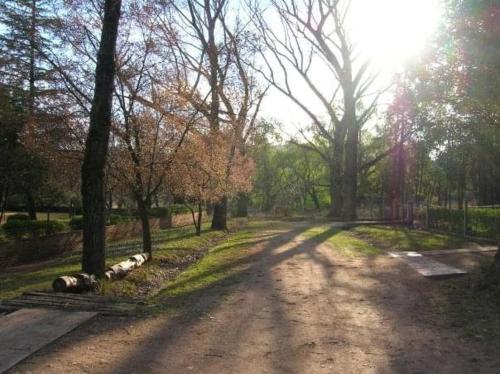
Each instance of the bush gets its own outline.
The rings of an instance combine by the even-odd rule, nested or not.
[[[30,220],[30,217],[28,215],[24,214],[14,214],[8,216],[6,221],[26,221]]]
[[[165,207],[154,207],[156,208],[151,208],[149,211],[149,216],[152,218],[163,218],[168,217],[170,213],[170,209]]]
[[[185,205],[181,204],[174,204],[170,206],[168,208],[172,214],[181,214],[190,213],[190,211]]]
[[[127,214],[110,214],[107,219],[106,224],[107,225],[114,225],[122,223],[129,222],[135,220],[135,217],[132,216]]]
[[[7,237],[13,239],[31,238],[36,237],[41,237],[54,234],[60,232],[64,230],[65,226],[64,224],[58,221],[45,221],[23,220],[10,220],[3,225],[3,229]]]
[[[482,208],[470,207],[467,211],[467,235],[493,239],[499,239],[500,231],[500,210],[497,208]],[[459,234],[463,234],[464,228],[464,210],[443,208],[433,208],[429,210],[429,226],[432,228],[451,232]]]
[[[69,226],[74,230],[82,230],[83,228],[83,216],[74,216],[70,219],[69,224]]]

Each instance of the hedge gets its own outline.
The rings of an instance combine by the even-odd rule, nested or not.
[[[7,217],[7,222],[10,221],[26,221],[30,220],[30,217],[28,215],[24,214],[13,214],[8,216]]]
[[[3,229],[7,237],[12,239],[16,239],[40,237],[55,234],[64,230],[66,225],[58,221],[46,221],[24,220],[9,220],[3,225]]]
[[[496,208],[476,208],[472,207],[467,209],[467,215],[466,219],[467,223],[467,235],[493,239],[500,239],[500,209]],[[434,207],[429,210],[429,227],[452,232],[460,234],[464,234],[464,215],[465,211],[461,209],[435,208]]]

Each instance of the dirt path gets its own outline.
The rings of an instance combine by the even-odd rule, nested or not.
[[[482,344],[465,342],[439,319],[440,311],[433,308],[437,284],[419,276],[400,261],[384,255],[370,258],[348,259],[337,254],[331,247],[300,236],[304,228],[300,225],[295,225],[273,239],[250,248],[255,260],[232,282],[213,290],[197,301],[191,314],[174,317],[162,316],[143,319],[115,319],[101,317],[56,342],[15,368],[14,372],[171,373],[446,373],[496,372],[499,364],[497,347],[485,348]]]

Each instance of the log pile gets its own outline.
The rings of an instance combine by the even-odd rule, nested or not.
[[[80,273],[73,275],[67,275],[56,278],[52,284],[54,291],[59,292],[79,293],[83,292],[96,290],[98,286],[98,283],[94,275],[90,275],[85,273]],[[124,261],[109,267],[105,273],[105,278],[108,280],[114,280],[121,279],[134,269],[144,264],[149,258],[149,254],[145,253],[137,254]]]

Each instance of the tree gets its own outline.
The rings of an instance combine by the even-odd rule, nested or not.
[[[317,152],[328,166],[330,183],[330,216],[351,219],[356,216],[356,200],[358,165],[359,132],[374,111],[380,91],[375,95],[364,109],[360,109],[375,78],[369,71],[369,63],[356,64],[354,47],[350,41],[345,23],[348,15],[349,2],[336,0],[316,0],[307,2],[276,0],[272,2],[274,11],[273,15],[279,18],[281,28],[271,27],[261,9],[255,8],[253,15],[266,47],[262,54],[264,61],[264,68],[260,70],[264,79],[289,98],[311,118],[313,132],[321,141],[314,142],[306,138],[307,142],[303,146]],[[303,102],[301,95],[292,85],[290,81],[292,75],[298,76],[328,115],[328,121],[323,121],[321,116],[316,113]],[[321,83],[326,78],[315,79],[313,71],[318,68],[329,74],[329,81],[334,83],[325,88]]]
[[[229,178],[234,156],[237,152],[244,152],[244,145],[253,129],[265,90],[260,90],[249,66],[252,53],[248,39],[249,35],[245,25],[233,11],[228,11],[228,0],[215,0],[193,1],[189,0],[185,2],[175,1],[159,8],[153,28],[157,37],[156,42],[165,46],[164,50],[169,52],[165,61],[172,61],[177,72],[178,94],[189,102],[194,109],[205,117],[211,131],[215,135],[233,133],[229,140],[232,145],[225,156],[227,176]],[[214,204],[212,223],[212,229],[223,230],[227,228],[227,197],[223,197]]]
[[[233,156],[232,167],[228,173],[226,156],[232,147],[232,143],[228,139],[228,135],[211,133],[211,132],[198,131],[191,134],[177,154],[171,169],[172,176],[168,179],[172,184],[170,188],[174,195],[183,199],[186,205],[191,211],[197,235],[201,235],[202,209],[203,204],[218,202],[223,197],[229,197],[244,193],[248,193],[252,187],[251,178],[254,170],[253,161],[236,150]],[[194,211],[197,210],[197,218]]]
[[[52,47],[50,36],[58,26],[57,21],[52,15],[49,2],[45,0],[6,0],[0,4],[0,23],[4,28],[0,33],[0,77],[1,83],[9,87],[24,91],[26,110],[25,122],[20,131],[23,137],[36,132],[41,125],[49,120],[50,106],[56,106],[54,102],[55,94],[53,83],[53,71],[42,58],[42,52]],[[34,180],[23,185],[26,203],[31,219],[36,219],[35,193],[36,185]]]
[[[104,4],[104,15],[102,25],[102,31],[96,63],[94,95],[90,115],[89,128],[85,148],[84,160],[82,167],[82,184],[81,188],[83,211],[83,247],[82,270],[87,273],[103,278],[105,270],[105,224],[104,213],[105,207],[104,184],[104,173],[106,162],[111,124],[111,117],[113,86],[115,74],[115,64],[114,57],[117,38],[121,6],[121,0],[106,0]]]

